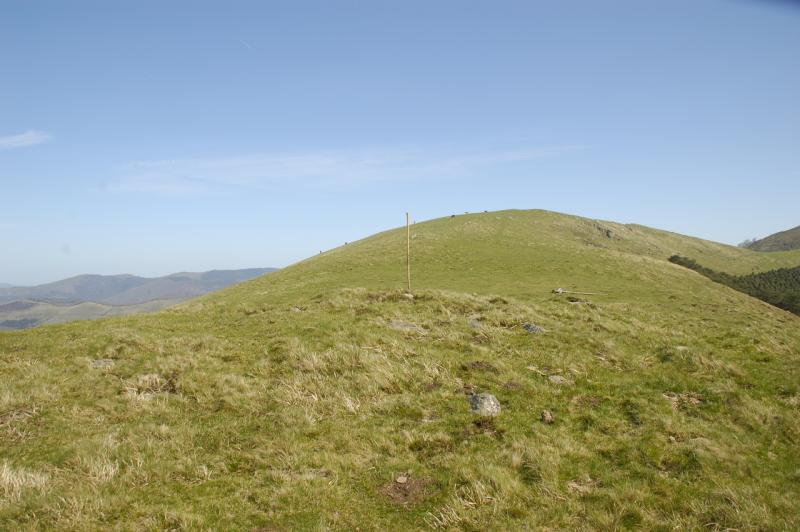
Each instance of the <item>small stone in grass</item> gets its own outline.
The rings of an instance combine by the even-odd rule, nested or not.
[[[536,334],[545,332],[546,331],[542,328],[536,325],[529,323],[525,323],[521,326],[525,331],[531,334]]]
[[[543,410],[541,414],[541,419],[544,423],[549,424],[550,424],[554,423],[554,417],[552,413],[548,410]]]
[[[572,384],[572,382],[564,377],[559,375],[550,375],[548,378],[551,383],[559,385],[565,385]]]

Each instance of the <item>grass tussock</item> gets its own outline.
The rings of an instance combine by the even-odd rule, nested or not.
[[[18,467],[15,467],[4,461],[0,466],[0,499],[6,503],[13,503],[19,501],[24,491],[32,490],[41,492],[46,489],[48,485],[49,477],[46,473],[37,472]]]

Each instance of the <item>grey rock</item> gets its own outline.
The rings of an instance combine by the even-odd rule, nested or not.
[[[559,385],[569,385],[573,382],[564,377],[560,375],[550,375],[548,378],[551,383]]]
[[[546,330],[536,325],[529,323],[525,323],[521,326],[525,331],[531,334],[537,334],[544,333],[545,331]]]
[[[496,417],[501,412],[501,407],[499,402],[494,395],[486,393],[479,394],[473,394],[468,397],[470,408],[472,413],[485,417]]]
[[[555,423],[554,422],[554,417],[552,413],[548,410],[544,410],[541,414],[541,419],[544,423],[549,424]]]
[[[111,359],[103,358],[105,359],[96,359],[91,362],[91,367],[95,369],[109,369],[115,367],[115,361]]]
[[[475,329],[480,329],[482,326],[479,315],[473,315],[468,318],[467,323],[470,328]]]

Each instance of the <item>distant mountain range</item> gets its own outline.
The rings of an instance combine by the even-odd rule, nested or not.
[[[0,283],[0,288],[9,288],[13,286],[13,285],[5,283]]]
[[[745,247],[752,250],[768,252],[777,251],[785,251],[789,250],[800,249],[800,225],[791,229],[773,234],[762,239],[747,243]]]
[[[47,323],[56,323],[78,319],[92,319],[106,316],[130,314],[156,310],[274,271],[274,268],[254,268],[238,270],[215,270],[201,273],[183,272],[156,278],[147,278],[130,275],[82,275],[51,283],[30,287],[0,285],[0,330],[26,328]]]

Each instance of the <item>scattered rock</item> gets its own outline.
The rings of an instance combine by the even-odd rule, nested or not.
[[[471,394],[468,398],[470,406],[471,412],[483,417],[496,417],[501,412],[501,407],[499,402],[494,395],[486,393],[479,394]]]
[[[544,333],[545,331],[546,330],[536,325],[529,323],[525,323],[521,326],[525,331],[531,334],[535,334]]]
[[[614,234],[612,230],[602,225],[596,223],[595,227],[598,231],[606,237],[606,238],[611,239],[613,238]]]
[[[290,310],[290,311],[295,313],[304,312],[306,309],[306,307],[298,306],[292,306]]]
[[[548,410],[543,410],[541,414],[541,419],[544,423],[548,424],[552,424],[555,420],[553,414]]]
[[[562,288],[557,288],[552,291],[552,292],[556,294],[562,294],[566,291]]]
[[[558,385],[571,385],[572,381],[560,375],[549,375],[548,380],[552,383]]]
[[[409,478],[407,475],[404,474],[399,476],[395,479],[395,482],[400,484],[404,484],[408,482]]]
[[[402,320],[397,319],[393,319],[386,325],[390,328],[397,330],[422,334],[426,331],[421,327],[413,323]]]
[[[412,293],[408,292],[404,292],[401,296],[403,298],[407,300],[412,301],[414,300],[414,296]]]
[[[482,325],[480,321],[481,317],[478,315],[473,315],[475,316],[471,316],[467,319],[467,323],[470,328],[475,329],[479,329],[483,326]]]
[[[105,359],[96,359],[91,362],[91,367],[95,369],[109,369],[115,367],[115,361],[111,359],[103,358]]]

